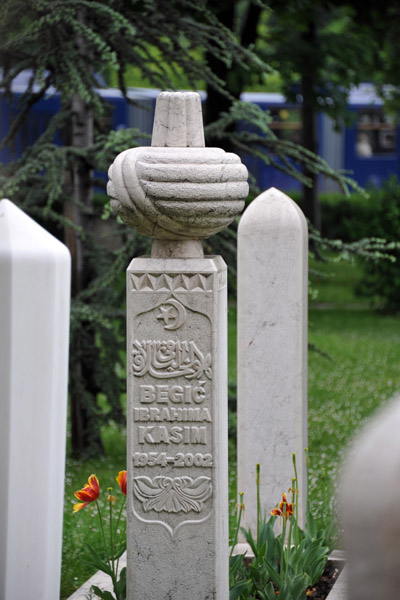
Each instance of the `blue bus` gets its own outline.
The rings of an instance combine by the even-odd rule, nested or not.
[[[385,111],[382,100],[378,97],[373,85],[363,84],[350,92],[347,108],[354,114],[353,124],[348,127],[343,126],[337,131],[331,118],[320,112],[317,117],[318,152],[333,169],[353,172],[352,177],[363,187],[370,183],[379,185],[392,174],[399,176],[400,159],[399,128],[396,118]],[[160,90],[140,88],[129,88],[128,95],[134,104],[128,103],[118,89],[104,88],[98,91],[109,107],[107,127],[115,129],[134,127],[146,134],[151,134],[156,98]],[[301,138],[301,117],[300,104],[289,104],[283,95],[275,93],[243,93],[241,99],[258,105],[263,110],[269,111],[272,120],[270,124],[271,129],[279,138],[299,143]],[[50,119],[60,109],[60,99],[56,91],[50,89],[47,95],[33,106],[26,121],[16,137],[11,148],[5,148],[0,151],[0,161],[7,163],[21,156],[24,149],[34,143],[47,126]],[[300,189],[299,181],[251,156],[241,157],[261,190],[273,186],[285,191]],[[18,102],[28,83],[30,72],[22,72],[14,82],[12,101],[6,100],[0,91],[0,139],[7,135],[12,120],[19,110]],[[319,188],[322,192],[337,190],[337,184],[325,177],[320,177]],[[151,142],[147,136],[134,142],[140,145],[147,145]],[[206,99],[206,94],[201,92],[202,100]]]

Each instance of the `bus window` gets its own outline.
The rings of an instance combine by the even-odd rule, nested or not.
[[[273,120],[269,124],[270,128],[279,139],[296,143],[301,143],[301,125],[300,110],[291,108],[281,107],[272,107],[268,109]]]
[[[357,156],[366,158],[381,155],[393,154],[396,150],[396,125],[394,119],[391,115],[385,114],[382,109],[361,109],[358,114],[357,126],[356,151]]]

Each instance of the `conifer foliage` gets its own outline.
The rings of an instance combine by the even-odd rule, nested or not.
[[[131,257],[145,250],[146,240],[115,223],[121,242],[119,251],[109,251],[97,244],[93,230],[105,207],[93,199],[94,172],[106,171],[118,153],[134,145],[138,132],[131,129],[110,132],[105,126],[107,109],[98,92],[98,74],[105,76],[112,70],[118,74],[119,87],[126,97],[124,73],[127,65],[136,65],[152,84],[163,89],[174,88],[170,75],[183,70],[194,88],[200,78],[219,88],[223,85],[206,64],[192,59],[194,50],[211,48],[229,65],[233,55],[247,68],[258,59],[240,47],[232,33],[222,27],[207,9],[205,1],[175,0],[167,3],[159,0],[4,0],[0,8],[0,61],[2,72],[0,87],[4,101],[14,102],[11,89],[14,79],[22,73],[29,73],[29,82],[15,111],[15,117],[1,143],[0,148],[11,147],[35,103],[56,91],[60,98],[60,110],[34,145],[26,149],[22,157],[0,168],[0,197],[8,197],[68,245],[72,256],[72,297],[70,375],[71,443],[74,453],[98,453],[101,449],[100,427],[103,418],[98,403],[100,393],[106,397],[109,408],[106,417],[121,421],[123,417],[120,398],[125,385],[121,372],[120,350],[123,346],[123,273]],[[154,61],[155,50],[164,60]]]
[[[109,250],[99,245],[93,229],[104,212],[105,200],[93,195],[93,185],[104,186],[104,179],[95,182],[94,172],[105,172],[118,153],[134,145],[140,133],[132,129],[109,131],[107,124],[107,107],[99,94],[99,74],[106,78],[110,72],[117,73],[119,89],[126,96],[125,72],[128,65],[135,65],[156,88],[173,89],[174,73],[183,72],[194,90],[200,80],[232,98],[231,108],[211,128],[209,133],[223,145],[227,135],[237,150],[254,154],[304,180],[304,176],[294,165],[293,160],[307,163],[309,169],[329,175],[346,184],[324,161],[290,143],[278,140],[269,129],[267,114],[232,97],[223,80],[213,71],[210,57],[215,56],[229,69],[234,64],[244,70],[262,70],[267,68],[249,47],[242,47],[233,32],[220,22],[205,0],[37,0],[2,0],[0,7],[0,64],[2,68],[0,86],[4,100],[13,104],[12,83],[22,73],[29,73],[28,83],[15,110],[15,117],[0,144],[0,149],[11,148],[36,102],[58,92],[60,100],[60,109],[34,144],[13,162],[0,166],[0,197],[8,197],[68,245],[72,256],[72,294],[70,376],[71,446],[75,454],[95,454],[102,451],[100,432],[102,419],[122,420],[121,394],[125,388],[121,350],[124,345],[124,270],[133,256],[146,250],[147,241],[120,224],[114,223],[120,242],[117,250]],[[239,120],[253,122],[252,132],[241,127],[241,134],[232,126]],[[100,410],[99,403],[105,396],[108,410]]]

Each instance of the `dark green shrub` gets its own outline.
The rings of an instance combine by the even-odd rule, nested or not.
[[[340,194],[323,194],[320,199],[321,203],[321,235],[330,239],[341,239],[345,242],[353,242],[366,237],[381,237],[374,233],[371,227],[371,220],[375,211],[375,190],[370,190],[370,196],[368,197],[359,193],[346,197]]]
[[[367,262],[363,264],[364,276],[356,289],[356,293],[361,296],[367,297],[378,303],[379,308],[390,313],[400,312],[400,246],[390,252],[396,261],[380,260]],[[400,243],[400,182],[392,177],[382,188],[373,192],[374,210],[370,220],[371,234],[377,237],[385,238],[389,242]]]
[[[376,194],[380,190],[374,189],[370,189],[368,197],[360,193],[354,193],[347,197],[340,193],[321,193],[319,196],[321,207],[321,233],[322,237],[330,239],[340,239],[345,242],[353,242],[365,237],[378,237],[373,230],[373,222],[375,210]],[[301,192],[289,194],[293,200],[301,206]]]
[[[359,193],[346,197],[340,193],[320,194],[321,210],[321,236],[330,239],[339,239],[346,243],[350,243],[365,238],[380,238],[395,243],[400,243],[400,182],[393,176],[380,188],[368,188],[368,196]],[[375,306],[387,312],[400,312],[400,249],[393,248],[388,250],[395,260],[391,261],[378,255],[375,260],[362,260],[364,275],[361,281],[357,286],[356,292],[359,296],[371,298]],[[293,199],[301,206],[300,195],[292,195]]]

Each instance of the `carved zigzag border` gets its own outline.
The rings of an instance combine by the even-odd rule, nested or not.
[[[154,274],[145,273],[141,274],[131,274],[132,291],[147,291],[151,292],[158,291],[194,291],[207,292],[212,291],[212,274],[185,274],[181,273],[177,274]]]

